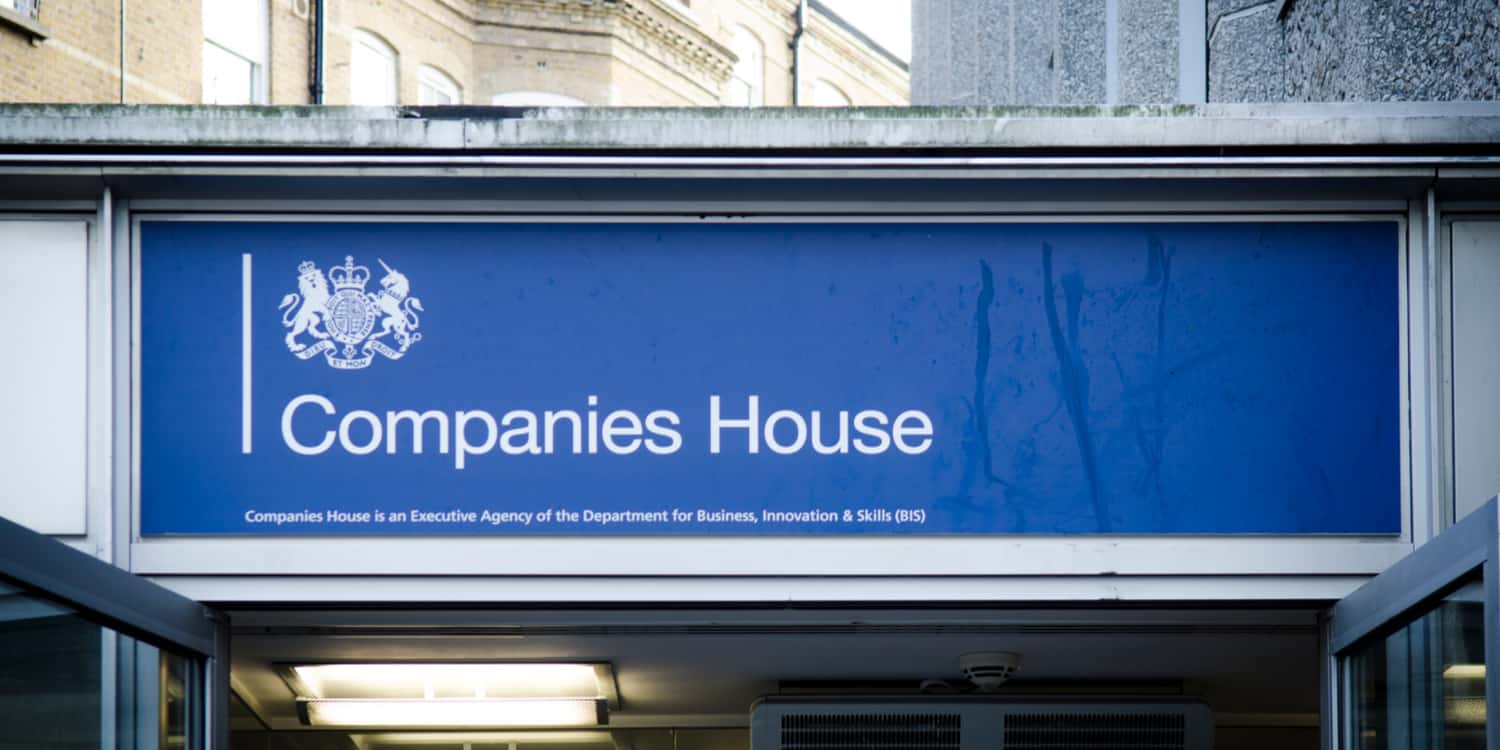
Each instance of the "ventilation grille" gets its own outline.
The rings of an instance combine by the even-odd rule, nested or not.
[[[1186,746],[1185,716],[1177,714],[1031,713],[1005,716],[1003,749],[1008,750],[1111,750],[1127,748],[1134,750],[1184,750]]]
[[[859,750],[867,748],[890,750],[960,750],[960,719],[959,714],[891,713],[887,714],[808,714],[783,716],[781,720],[781,750]]]

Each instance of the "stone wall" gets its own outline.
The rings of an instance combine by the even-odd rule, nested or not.
[[[1287,59],[1284,98],[1291,101],[1345,101],[1488,100],[1500,99],[1500,3],[1495,0],[1327,0],[1294,4],[1282,28]]]
[[[1285,83],[1285,49],[1281,36],[1282,21],[1278,19],[1279,0],[1268,2],[1264,0],[1209,0],[1207,20],[1208,32],[1208,100],[1224,102],[1266,102],[1283,100]]]
[[[1209,102],[1494,100],[1500,97],[1500,0],[1205,0]],[[1113,64],[1118,104],[1165,103],[1178,101],[1179,0],[913,0],[912,100],[920,104],[1108,104],[1106,84]],[[1105,12],[1112,3],[1118,16],[1114,60],[1107,59]]]
[[[1392,0],[1304,0],[1290,4],[1244,0],[1210,0],[1210,100],[1232,102],[1275,101],[1405,101],[1492,100],[1500,97],[1500,3],[1495,0],[1419,0],[1411,3]]]
[[[989,104],[1096,104],[1108,102],[1108,4],[1102,0],[913,0],[912,103],[934,105]],[[1175,101],[1177,90],[1177,0],[1117,0],[1116,101],[1123,103],[1161,103]]]

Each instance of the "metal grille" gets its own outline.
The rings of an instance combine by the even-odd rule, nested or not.
[[[40,0],[13,0],[16,12],[31,19],[38,19]],[[5,5],[10,3],[0,2],[0,5]]]
[[[1035,714],[1014,714],[1005,717],[1003,750],[1186,750],[1185,716],[1177,714],[1039,713]]]
[[[958,750],[960,741],[960,717],[956,714],[895,713],[891,714],[811,714],[783,716],[781,720],[781,750],[860,750],[868,748],[883,750]]]

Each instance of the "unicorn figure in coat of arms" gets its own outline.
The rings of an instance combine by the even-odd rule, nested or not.
[[[310,260],[298,265],[298,292],[285,295],[279,307],[284,312],[282,323],[289,331],[284,338],[289,351],[303,361],[322,353],[330,367],[344,371],[369,367],[376,353],[394,360],[403,357],[411,345],[421,340],[418,313],[424,311],[420,300],[410,295],[410,283],[406,276],[378,259],[386,272],[380,281],[380,289],[374,292],[364,291],[371,275],[367,267],[354,265],[352,256],[346,256],[344,265],[331,268],[325,276]],[[298,340],[305,335],[310,338],[309,344]]]

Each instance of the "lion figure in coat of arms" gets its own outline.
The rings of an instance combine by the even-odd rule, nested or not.
[[[284,310],[283,325],[292,327],[285,339],[287,347],[293,352],[304,350],[306,346],[295,339],[305,332],[316,339],[327,339],[331,335],[322,328],[323,319],[327,314],[327,304],[330,298],[327,282],[320,270],[310,261],[305,261],[298,266],[298,292],[285,295],[278,309]]]
[[[417,313],[423,311],[420,299],[410,296],[410,284],[406,276],[377,258],[386,273],[380,280],[380,290],[368,294],[369,301],[381,312],[380,330],[368,337],[373,340],[389,335],[393,337],[400,351],[404,351],[413,343],[421,340],[421,334],[413,332],[421,325]]]

